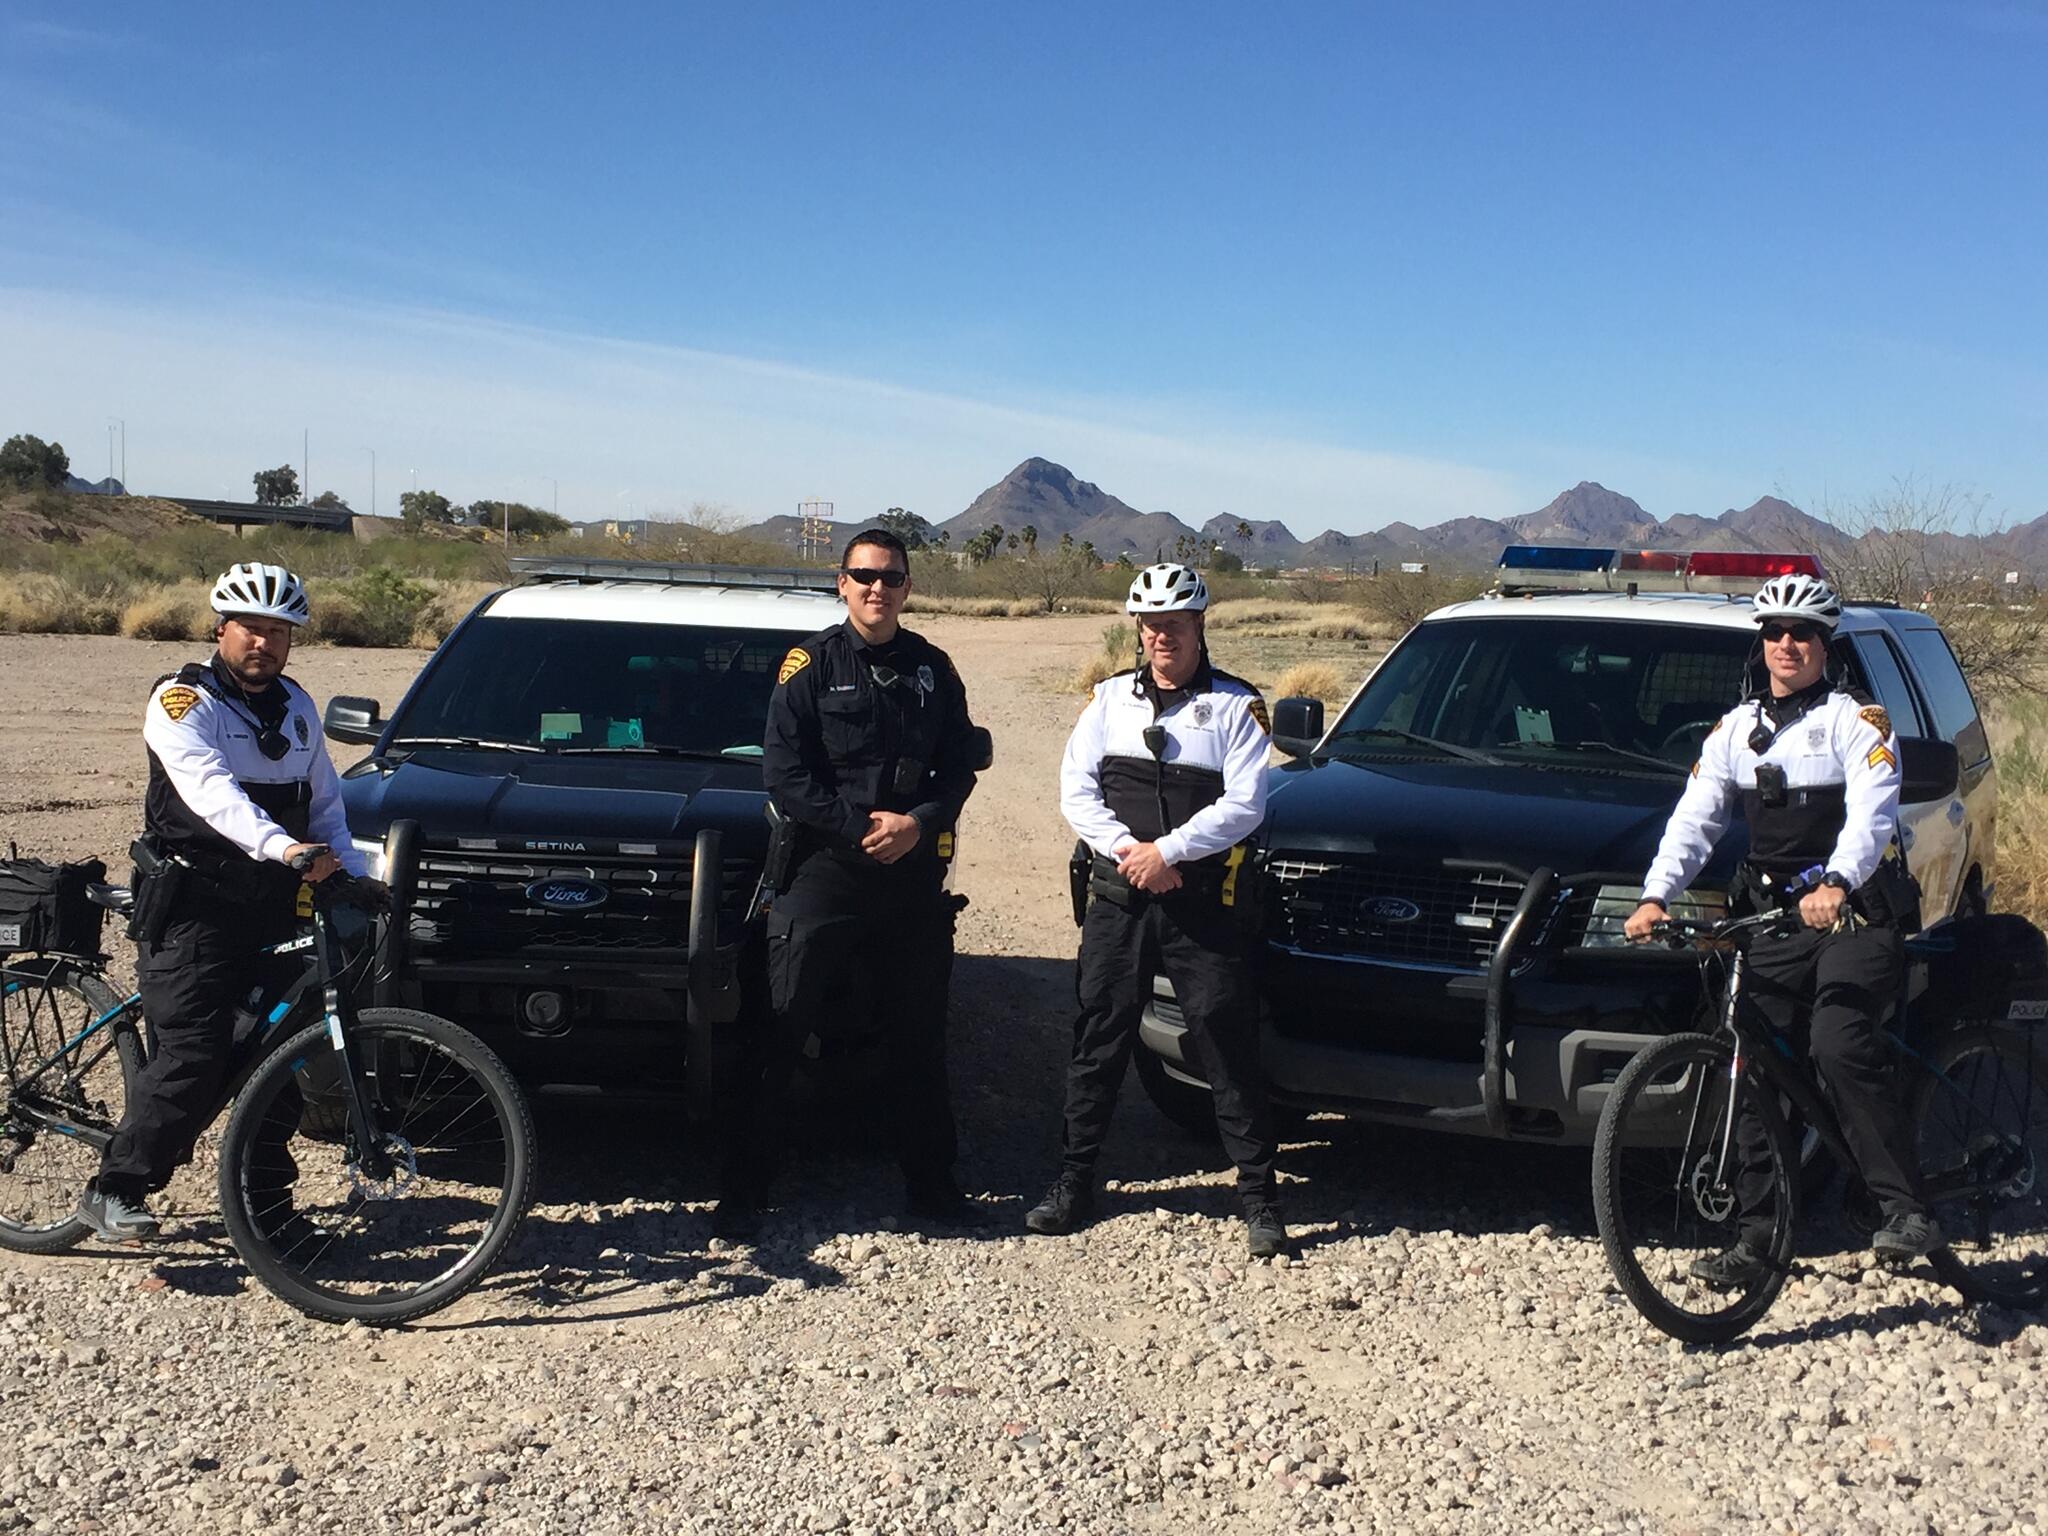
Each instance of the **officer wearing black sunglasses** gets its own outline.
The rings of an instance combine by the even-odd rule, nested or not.
[[[335,773],[320,738],[318,713],[309,695],[282,674],[296,628],[310,616],[300,581],[280,565],[238,564],[222,575],[210,596],[217,618],[215,655],[159,680],[146,707],[143,733],[149,766],[140,861],[161,867],[138,892],[138,981],[152,1049],[96,1177],[80,1199],[79,1215],[101,1236],[117,1240],[152,1237],[158,1229],[143,1200],[184,1160],[218,1103],[238,1005],[265,976],[257,950],[291,937],[299,876],[286,862],[311,844],[328,847],[304,878],[321,881],[340,869],[364,875],[364,859],[351,845]]]
[[[910,588],[908,551],[897,535],[869,529],[847,543],[837,584],[848,610],[846,621],[793,647],[781,665],[768,716],[763,759],[765,786],[798,835],[767,920],[769,979],[775,1024],[746,1062],[734,1109],[716,1224],[722,1236],[750,1236],[787,1141],[783,1113],[789,1076],[808,1037],[879,1030],[885,1046],[896,1147],[912,1215],[957,1224],[979,1214],[953,1180],[956,1141],[947,1080],[945,1026],[956,905],[942,886],[954,825],[975,783],[987,738],[971,724],[963,685],[946,653],[898,624]]]
[[[1890,1266],[1906,1265],[1941,1245],[1921,1192],[1906,1118],[1880,1032],[1900,992],[1904,934],[1918,927],[1918,889],[1905,866],[1898,835],[1899,745],[1885,710],[1828,676],[1829,641],[1842,616],[1838,594],[1813,576],[1794,573],[1766,581],[1752,604],[1768,686],[1730,711],[1711,730],[1645,879],[1641,904],[1624,925],[1629,939],[1642,940],[1701,869],[1738,808],[1748,828],[1748,850],[1730,900],[1747,911],[1794,910],[1804,926],[1792,936],[1759,938],[1750,948],[1744,1000],[1781,1040],[1808,1050],[1838,1110],[1841,1127],[1885,1222],[1872,1241],[1876,1258]],[[1737,1126],[1745,1164],[1737,1179],[1737,1242],[1692,1264],[1692,1277],[1716,1289],[1741,1289],[1765,1264],[1774,1216],[1768,1146],[1752,1113]]]

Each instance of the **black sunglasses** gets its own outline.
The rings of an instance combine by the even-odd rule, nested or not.
[[[840,573],[862,586],[869,586],[879,579],[886,588],[893,590],[902,588],[908,579],[907,572],[899,569],[860,568],[846,567]]]
[[[1803,645],[1812,641],[1820,634],[1818,628],[1812,624],[1802,623],[1787,624],[1767,623],[1760,628],[1761,638],[1767,642],[1775,642],[1788,638]]]

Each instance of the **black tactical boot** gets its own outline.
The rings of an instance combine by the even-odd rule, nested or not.
[[[1045,1235],[1064,1235],[1086,1225],[1093,1219],[1095,1203],[1092,1181],[1085,1175],[1069,1170],[1061,1173],[1040,1203],[1027,1212],[1024,1219],[1028,1230]]]

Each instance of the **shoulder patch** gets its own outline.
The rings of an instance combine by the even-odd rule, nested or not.
[[[1728,716],[1724,715],[1716,719],[1707,734],[1710,738],[1715,733],[1719,731],[1726,722]],[[1695,764],[1695,771],[1697,768],[1697,764]]]
[[[1249,713],[1262,730],[1271,735],[1271,724],[1264,698],[1254,693],[1248,704]]]
[[[787,684],[790,680],[811,663],[812,657],[801,647],[793,647],[787,654],[781,664],[777,676],[777,685]]]
[[[1886,710],[1881,706],[1872,704],[1859,710],[1858,717],[1872,726],[1877,730],[1881,742],[1890,740],[1892,733],[1892,727]]]
[[[175,722],[181,721],[198,702],[199,694],[192,688],[181,684],[163,689],[158,696],[158,701],[165,714]]]

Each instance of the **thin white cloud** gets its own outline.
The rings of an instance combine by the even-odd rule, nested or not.
[[[1213,409],[1096,401],[1004,402],[973,399],[743,357],[520,327],[453,313],[293,302],[214,300],[171,307],[24,288],[0,289],[0,308],[12,344],[38,367],[0,370],[0,430],[62,437],[83,473],[103,473],[106,417],[127,420],[130,474],[137,490],[246,496],[254,469],[298,459],[302,427],[312,433],[310,483],[368,507],[371,448],[376,450],[382,511],[414,477],[460,501],[504,495],[546,504],[558,479],[563,513],[584,518],[713,502],[758,519],[822,496],[851,518],[903,504],[937,520],[952,515],[1017,462],[1034,454],[1056,460],[1143,510],[1167,509],[1194,524],[1216,514],[1284,518],[1298,535],[1523,511],[1545,499],[1491,469],[1319,441],[1215,419]]]

